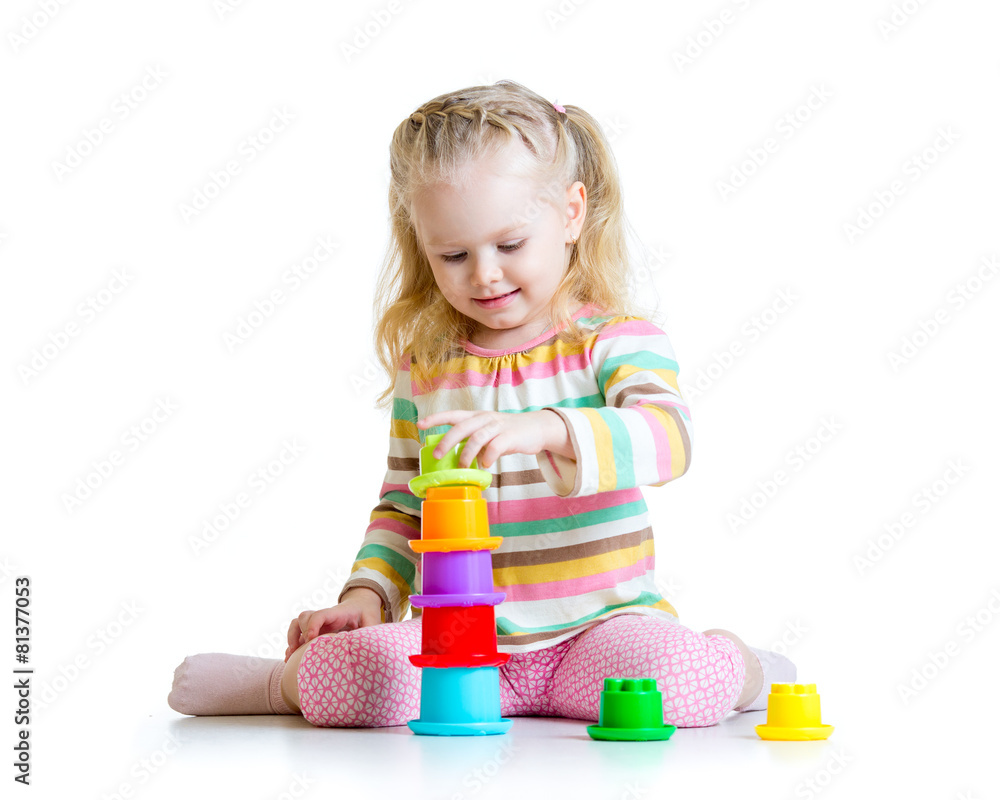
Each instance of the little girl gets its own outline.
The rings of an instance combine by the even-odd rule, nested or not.
[[[690,463],[690,413],[678,389],[676,359],[666,333],[627,310],[628,256],[620,185],[610,147],[595,119],[578,107],[554,105],[517,83],[502,81],[442,95],[421,106],[397,127],[390,146],[392,240],[378,287],[377,351],[391,381],[377,401],[392,405],[388,461],[380,498],[337,606],[303,613],[290,623],[285,661],[213,653],[188,657],[176,670],[168,704],[178,712],[195,715],[297,713],[316,726],[397,726],[419,717],[420,672],[407,657],[421,652],[420,608],[404,621],[411,595],[420,592],[420,557],[407,543],[420,537],[420,502],[406,486],[419,470],[419,451],[427,434],[445,432],[435,458],[467,438],[460,465],[494,470],[493,484],[485,490],[491,534],[504,539],[493,555],[494,585],[507,596],[496,609],[498,651],[512,654],[500,669],[501,715],[558,716],[597,722],[604,677],[654,677],[663,696],[665,722],[681,727],[712,726],[731,711],[764,710],[771,681],[795,681],[795,666],[781,655],[751,648],[728,630],[688,630],[654,584],[654,536],[640,486],[660,486],[684,474]]]

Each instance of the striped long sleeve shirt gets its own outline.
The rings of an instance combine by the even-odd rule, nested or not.
[[[420,593],[420,558],[407,544],[420,536],[421,501],[406,486],[419,472],[419,451],[427,434],[446,431],[448,426],[418,431],[417,419],[453,407],[519,413],[553,409],[566,423],[576,458],[551,453],[503,455],[491,468],[493,482],[485,491],[491,535],[504,537],[492,557],[495,590],[507,593],[495,610],[499,652],[527,652],[550,647],[610,617],[626,612],[676,620],[676,611],[659,593],[654,578],[654,539],[640,485],[659,486],[685,473],[690,461],[690,418],[677,384],[678,367],[667,334],[647,320],[632,316],[615,316],[585,304],[573,317],[590,334],[581,346],[558,341],[554,328],[513,350],[487,350],[465,341],[428,385],[412,380],[409,354],[402,359],[395,380],[387,469],[380,495],[349,578],[340,594],[355,586],[366,586],[381,595],[386,623],[403,619],[409,607],[409,595]]]

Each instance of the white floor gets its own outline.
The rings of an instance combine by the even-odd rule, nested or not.
[[[368,797],[458,798],[515,798],[518,791],[530,792],[533,798],[541,789],[571,791],[574,797],[597,797],[609,800],[662,797],[665,790],[684,790],[683,796],[723,797],[746,791],[750,772],[772,790],[759,796],[809,796],[795,792],[799,774],[812,774],[830,761],[835,743],[767,743],[757,737],[752,726],[764,722],[765,712],[732,715],[713,728],[680,729],[666,742],[598,742],[588,737],[585,721],[535,717],[515,717],[509,733],[498,736],[458,737],[416,736],[405,726],[375,729],[318,729],[297,717],[248,717],[186,718],[164,715],[150,719],[147,733],[150,747],[170,734],[182,744],[155,785],[157,795],[179,797],[194,775],[202,776],[197,785],[223,787],[241,797],[302,797],[340,796],[337,790],[363,791]]]
[[[998,800],[994,729],[984,703],[995,659],[970,660],[965,674],[943,674],[935,688],[904,707],[885,687],[884,677],[844,668],[821,687],[823,721],[836,727],[830,740],[817,742],[767,742],[758,738],[753,727],[765,721],[766,711],[730,715],[714,727],[680,729],[666,742],[601,742],[588,738],[585,720],[515,716],[509,733],[498,736],[462,737],[417,736],[406,727],[363,729],[315,728],[298,716],[186,717],[165,705],[171,672],[161,668],[173,647],[149,637],[142,652],[132,651],[129,669],[112,667],[110,660],[93,664],[43,709],[44,691],[39,691],[32,721],[32,788],[37,796],[121,800],[228,798],[255,800],[370,798],[374,800],[532,800],[536,798],[622,800],[724,798],[728,800],[803,798],[935,798],[939,800]]]

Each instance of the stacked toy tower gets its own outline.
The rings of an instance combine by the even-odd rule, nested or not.
[[[422,653],[408,657],[413,665],[422,668],[420,717],[407,723],[413,733],[436,735],[478,735],[506,733],[512,721],[500,717],[499,668],[510,656],[497,652],[495,606],[504,600],[506,593],[493,591],[492,552],[502,541],[502,537],[490,537],[486,504],[480,493],[491,483],[491,473],[478,469],[474,459],[468,470],[457,468],[464,441],[437,460],[432,453],[444,434],[428,435],[420,454],[420,475],[409,482],[411,492],[422,499],[421,540],[408,543],[421,556],[422,594],[410,596],[411,605],[422,609]]]

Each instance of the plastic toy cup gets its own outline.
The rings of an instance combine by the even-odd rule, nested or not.
[[[422,592],[426,594],[489,593],[494,591],[492,564],[492,553],[488,550],[472,551],[426,552],[421,556]]]
[[[449,594],[445,595],[411,595],[409,599],[412,606],[418,608],[434,608],[446,606],[495,606],[502,602],[506,596],[505,592],[487,593]]]
[[[421,614],[422,643],[422,654],[409,656],[411,663],[419,667],[469,667],[498,666],[507,662],[510,654],[497,653],[497,646],[494,607],[490,605],[476,605],[467,607],[426,607]]]
[[[657,688],[655,678],[606,678],[600,697],[599,723],[587,727],[588,735],[597,740],[636,741],[666,740],[675,732],[676,726],[663,723],[662,695]]]
[[[772,683],[770,692],[768,696],[766,724],[756,726],[756,732],[762,739],[769,740],[799,741],[825,739],[829,737],[833,730],[833,726],[821,724],[820,697],[814,684]]]
[[[427,496],[422,505],[421,534],[422,539],[483,538],[490,536],[486,501],[482,498],[480,488],[473,486],[449,486],[445,487],[430,487],[427,492]]]
[[[513,722],[500,716],[499,671],[497,667],[476,668],[423,668],[421,676],[420,718],[406,723],[414,733],[429,735],[485,735],[506,733]]]
[[[492,606],[504,601],[505,592],[494,592],[492,573],[492,556],[489,549],[477,550],[461,550],[437,552],[424,551],[422,557],[422,576],[423,592],[418,595],[411,595],[410,600],[415,607],[465,606],[477,605]]]
[[[430,434],[425,437],[425,446],[420,449],[419,456],[420,474],[427,474],[434,471],[453,470],[460,469],[459,460],[465,445],[464,440],[447,452],[439,460],[433,456],[433,452],[445,434]],[[477,460],[473,459],[468,469],[478,469]]]
[[[444,434],[432,434],[425,437],[425,446],[419,450],[420,474],[409,482],[408,486],[414,495],[422,498],[429,487],[436,486],[468,485],[484,489],[491,484],[492,476],[489,472],[478,468],[477,460],[473,459],[468,468],[460,468],[459,459],[465,445],[464,440],[450,450],[439,459],[434,458],[433,452]]]
[[[463,550],[494,550],[501,544],[503,538],[490,536],[486,501],[482,498],[480,487],[466,485],[426,486],[426,499],[422,502],[421,539],[409,541],[410,548],[416,552],[447,552]],[[448,473],[434,473],[444,475]]]

